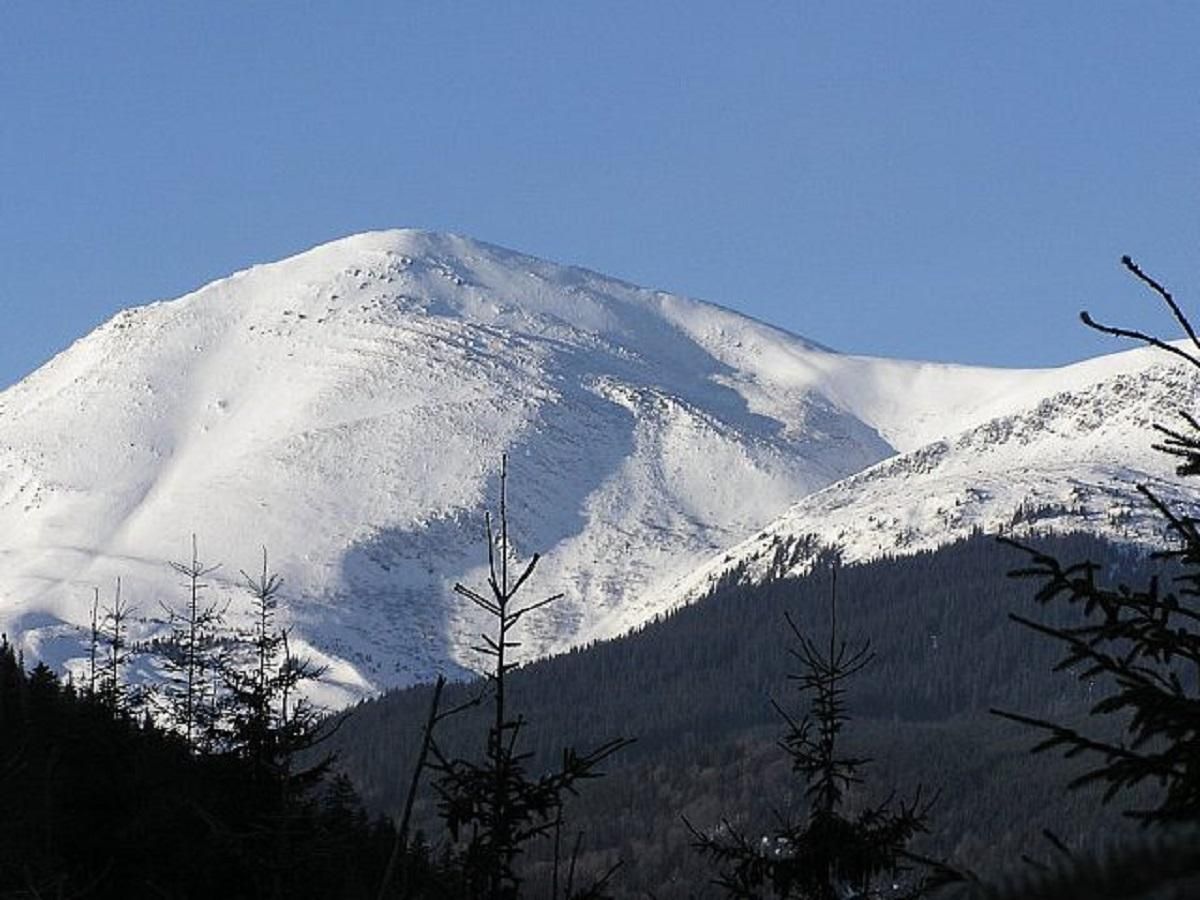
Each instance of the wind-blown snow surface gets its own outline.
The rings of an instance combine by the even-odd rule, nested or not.
[[[205,560],[222,562],[209,591],[241,605],[237,572],[256,568],[263,545],[285,580],[285,614],[306,647],[332,665],[333,701],[471,666],[479,621],[450,591],[455,580],[482,584],[483,512],[495,502],[501,453],[510,455],[511,525],[520,554],[543,553],[530,597],[564,590],[564,600],[529,620],[523,652],[531,657],[622,632],[675,603],[697,567],[786,514],[781,529],[852,531],[866,548],[874,532],[848,510],[866,495],[879,516],[916,517],[930,533],[946,518],[919,505],[953,501],[989,471],[1006,481],[1020,471],[1053,494],[1084,457],[1106,485],[1142,470],[1145,415],[1194,388],[1180,373],[1166,395],[1151,359],[1133,353],[1055,371],[1000,371],[844,356],[730,311],[453,236],[394,230],[358,235],[214,283],[180,299],[125,311],[0,396],[0,625],[35,658],[76,666],[95,586],[107,600],[116,576],[147,621],[183,595],[166,561],[185,557],[194,532]],[[1078,419],[1071,396],[1087,398],[1091,426]]]
[[[1012,411],[884,461],[800,500],[784,515],[750,539],[716,557],[684,578],[673,590],[679,603],[701,596],[723,579],[754,583],[803,572],[822,548],[837,548],[845,562],[930,550],[975,531],[1021,537],[1042,531],[1089,531],[1124,543],[1162,546],[1176,541],[1155,500],[1178,516],[1200,515],[1195,489],[1175,475],[1178,459],[1153,446],[1167,438],[1156,426],[1191,432],[1179,413],[1195,411],[1200,396],[1200,381],[1193,367],[1153,348],[1103,357],[1036,376],[1009,397]]]

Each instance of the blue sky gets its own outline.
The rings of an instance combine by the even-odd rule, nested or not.
[[[1077,324],[1077,311],[1166,331],[1170,324],[1119,268],[1119,255],[1130,252],[1200,311],[1200,3],[1039,3],[559,2],[5,4],[0,34],[0,386],[15,380],[122,307],[179,295],[215,277],[356,231],[401,225],[451,231],[721,303],[845,351],[1001,365],[1049,365],[1118,348]]]

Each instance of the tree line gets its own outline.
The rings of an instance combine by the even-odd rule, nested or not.
[[[805,704],[787,675],[798,672],[785,614],[807,635],[827,636],[830,571],[758,585],[737,582],[623,637],[522,666],[509,675],[510,702],[529,713],[525,737],[533,767],[554,762],[565,734],[587,747],[620,732],[638,740],[607,761],[604,781],[569,801],[574,830],[586,833],[582,857],[597,870],[623,861],[609,888],[615,897],[722,897],[708,882],[716,873],[695,851],[681,814],[700,829],[718,827],[724,817],[740,827],[773,828],[776,813],[801,817],[806,807],[803,789],[778,743],[788,729],[771,702],[802,716]],[[1045,826],[1088,849],[1099,849],[1103,832],[1128,833],[1117,809],[1096,810],[1096,796],[1060,791],[1079,769],[1075,761],[1049,758],[1029,767],[1027,730],[989,715],[989,707],[1023,710],[1072,722],[1084,721],[1100,690],[1053,673],[1057,657],[1053,644],[1034,640],[1007,618],[1028,603],[1028,588],[1003,576],[1022,562],[1021,553],[982,534],[939,550],[838,568],[838,632],[858,643],[870,637],[874,660],[848,687],[847,702],[854,717],[842,733],[847,751],[874,759],[864,782],[848,794],[854,805],[881,802],[894,787],[939,794],[914,849],[985,872],[1001,871],[1039,843]],[[356,706],[330,742],[372,811],[393,814],[401,808],[433,688],[425,686],[394,691]],[[1113,580],[1138,581],[1154,571],[1146,556],[1083,534],[1043,539],[1037,546],[1067,558],[1091,556]],[[486,724],[486,713],[473,707],[439,725],[439,739],[452,752],[469,753]],[[446,685],[442,702],[450,707],[468,701],[483,688],[479,683]],[[432,833],[439,823],[433,796],[418,797],[415,820]],[[549,846],[528,848],[527,869],[543,873],[549,866]],[[1077,619],[1067,609],[1053,609],[1050,619],[1066,624]]]
[[[437,681],[401,815],[369,819],[348,776],[333,771],[332,741],[343,721],[327,722],[303,692],[324,671],[294,650],[289,629],[276,624],[284,585],[263,550],[260,568],[240,575],[250,605],[240,627],[228,623],[229,604],[208,600],[206,579],[218,568],[200,561],[194,537],[190,562],[170,564],[185,582],[184,603],[161,606],[162,635],[140,646],[129,638],[133,610],[118,580],[109,603],[93,598],[85,674],[62,681],[42,662],[30,669],[5,636],[0,637],[0,897],[43,897],[420,898],[512,900],[526,895],[523,856],[530,843],[552,841],[555,852],[541,895],[554,900],[601,900],[615,867],[596,873],[580,862],[581,841],[565,834],[564,801],[629,741],[613,737],[584,752],[562,747],[558,765],[533,771],[522,741],[526,720],[510,710],[506,695],[518,622],[558,597],[526,602],[519,595],[537,566],[537,556],[516,567],[508,537],[505,470],[502,466],[498,533],[486,524],[490,577],[482,592],[459,584],[456,591],[491,617],[495,628],[481,635],[483,654],[493,660],[482,692],[450,708],[438,704],[444,681]],[[436,734],[438,723],[473,709],[489,713],[482,759],[451,752]],[[430,843],[422,829],[411,827],[413,801],[425,786],[435,798],[447,838]],[[134,662],[162,673],[157,680],[128,677]]]

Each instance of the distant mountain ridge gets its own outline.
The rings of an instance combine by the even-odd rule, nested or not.
[[[252,566],[263,545],[285,578],[287,611],[298,639],[332,666],[330,702],[471,667],[478,622],[449,592],[454,581],[481,579],[483,511],[494,501],[500,455],[510,457],[513,530],[519,551],[545,556],[530,590],[567,596],[529,629],[523,652],[536,656],[623,632],[701,590],[726,559],[775,536],[819,532],[860,557],[905,550],[890,533],[894,526],[911,529],[913,548],[937,540],[942,507],[997,477],[1006,486],[956,508],[963,527],[1011,518],[1010,503],[1059,495],[1058,479],[1075,470],[1092,492],[1122,494],[1133,480],[1169,478],[1170,464],[1145,451],[1147,418],[1196,397],[1191,375],[1139,350],[1055,370],[995,370],[844,355],[725,309],[452,235],[403,230],[356,235],[220,280],[178,299],[124,311],[0,396],[0,624],[32,655],[62,666],[77,660],[94,585],[106,592],[117,575],[145,617],[180,593],[166,560],[180,558],[196,532],[204,559],[223,562],[210,590],[235,597],[238,568]],[[1092,403],[1093,428],[1074,409]]]
[[[1149,348],[1079,364],[1097,377],[1090,384],[1064,377],[1066,387],[1029,405],[877,464],[806,497],[761,532],[691,573],[677,589],[681,601],[706,594],[716,582],[732,578],[750,584],[804,572],[817,547],[837,547],[846,561],[859,561],[932,549],[976,531],[1023,536],[1031,533],[1083,531],[1133,545],[1162,546],[1171,539],[1163,517],[1137,489],[1143,484],[1180,515],[1200,515],[1196,492],[1174,473],[1174,459],[1156,448],[1155,424],[1188,429],[1176,413],[1198,408],[1200,380],[1191,368]]]

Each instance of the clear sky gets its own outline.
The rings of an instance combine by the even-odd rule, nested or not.
[[[179,295],[216,277],[357,231],[400,225],[450,231],[721,303],[844,351],[1000,365],[1049,365],[1118,348],[1076,324],[1077,311],[1165,330],[1170,325],[1118,267],[1119,255],[1129,252],[1200,310],[1200,3],[1110,2],[604,2],[56,3],[6,2],[0,32],[0,383],[14,381],[122,307]]]

